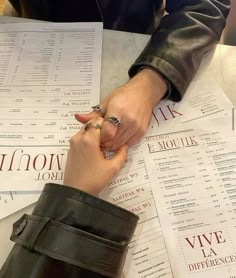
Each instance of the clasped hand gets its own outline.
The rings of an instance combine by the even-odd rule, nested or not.
[[[91,120],[88,125],[84,125],[79,132],[72,137],[70,141],[70,148],[67,155],[67,161],[64,174],[64,184],[67,186],[73,187],[81,190],[93,195],[98,195],[101,190],[110,182],[113,177],[119,170],[125,162],[127,149],[126,145],[122,146],[114,155],[111,159],[105,159],[100,147],[100,138],[101,132],[100,128],[103,126],[104,119],[100,117]]]
[[[97,195],[102,190],[105,185],[109,183],[116,173],[120,170],[126,159],[127,146],[135,143],[143,136],[147,129],[151,118],[153,108],[158,101],[162,98],[167,89],[167,85],[157,73],[149,69],[143,69],[132,79],[124,85],[116,89],[101,102],[100,106],[102,111],[93,111],[85,115],[81,114],[74,115],[78,121],[85,124],[78,133],[71,138],[70,143],[64,177],[64,184],[84,191],[93,195]],[[103,150],[111,150],[116,152],[110,160],[104,158]],[[106,120],[109,117],[117,118],[121,122],[120,126]]]
[[[150,69],[145,68],[135,75],[132,79],[122,86],[113,91],[101,102],[100,106],[102,111],[93,111],[87,114],[76,114],[75,117],[80,123],[85,123],[94,118],[101,116],[105,118],[101,131],[101,146],[104,150],[115,151],[125,144],[132,145],[138,142],[145,133],[148,127],[151,117],[153,108],[156,104],[163,96],[167,90],[167,86],[165,82],[159,74]],[[111,117],[117,118],[121,123],[120,128],[105,119]]]

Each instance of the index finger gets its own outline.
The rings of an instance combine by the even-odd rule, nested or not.
[[[98,117],[94,119],[85,124],[85,126],[83,128],[83,133],[82,137],[83,137],[88,140],[92,140],[99,144],[100,146],[100,138],[102,126],[104,122],[104,119],[102,117]]]

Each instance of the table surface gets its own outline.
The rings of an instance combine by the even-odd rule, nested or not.
[[[108,30],[104,30],[103,37],[102,67],[101,86],[101,98],[107,95],[110,91],[128,80],[128,76],[127,72],[130,66],[149,40],[149,36],[147,35],[138,34]],[[215,49],[204,58],[199,70],[194,79],[204,79],[213,78],[223,90],[229,98],[235,107],[236,107],[236,80],[236,47],[218,45]],[[32,205],[20,211],[19,211],[0,221],[0,229],[1,233],[0,242],[0,269],[4,262],[13,244],[9,239],[12,229],[12,225],[16,220],[20,218],[23,213],[31,213],[33,206]],[[0,16],[0,24],[11,23],[27,22],[30,20],[11,17]]]

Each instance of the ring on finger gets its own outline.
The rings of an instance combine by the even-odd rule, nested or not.
[[[87,122],[85,125],[84,129],[85,129],[86,132],[90,127],[91,125],[91,122]]]
[[[102,109],[100,105],[98,104],[99,105],[92,106],[93,111],[98,112],[102,114]]]
[[[105,120],[106,121],[110,122],[112,124],[118,128],[119,128],[121,124],[120,120],[116,117],[112,116],[108,117],[106,117]]]
[[[92,124],[92,122],[89,122],[85,124],[85,131],[89,130],[90,127],[92,127],[96,129],[101,129],[102,127],[102,125],[97,123],[96,124]]]
[[[98,124],[91,124],[92,127],[96,129],[101,129],[102,127],[102,125]]]

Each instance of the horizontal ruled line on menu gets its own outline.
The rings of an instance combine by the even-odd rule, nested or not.
[[[128,191],[131,191],[136,188],[143,187],[148,184],[150,183],[148,182],[146,183],[142,183],[142,185],[136,185],[133,187],[128,187],[130,188],[117,192],[119,191],[115,192],[115,194],[110,197],[112,197],[116,196]],[[135,172],[137,169],[134,169]],[[128,173],[130,172],[126,172],[126,174]]]
[[[222,109],[217,111],[216,111],[212,113],[207,114],[199,117],[194,118],[190,120],[185,121],[182,123],[185,123],[193,121],[197,119],[208,117],[210,115],[211,115],[224,111],[224,109]]]
[[[133,205],[128,207],[128,208],[136,206],[143,203],[147,202],[151,200],[153,200],[153,198],[147,198],[149,199],[141,200],[140,202],[132,204]]]
[[[32,107],[28,106],[29,107],[25,106],[23,106],[23,105],[18,108],[20,109],[34,109],[41,108],[43,106],[43,108],[46,109],[52,109],[52,105],[50,108],[50,106],[48,107],[42,105],[42,106],[30,106]],[[56,106],[56,104],[54,108],[59,109],[68,109],[68,107],[68,106]],[[83,105],[79,104],[77,105],[73,105],[69,106],[70,107],[79,107]],[[2,108],[6,109],[7,108],[13,108],[10,106],[5,106],[1,107],[0,105],[0,109]],[[11,112],[14,113],[19,113],[17,112]],[[84,109],[84,106],[83,107]]]
[[[175,134],[189,132],[194,130],[192,129],[188,129],[190,130],[184,130],[173,132],[172,132],[161,134],[149,136],[145,137],[147,138],[158,137],[162,136]]]
[[[0,145],[0,147],[10,147],[14,148],[19,147],[26,147],[24,148],[31,147],[29,148],[34,147],[51,147],[49,148],[54,147],[68,147],[69,145],[69,144],[67,145]]]
[[[152,232],[154,230],[158,230],[156,229],[160,230],[160,228],[155,227],[146,231],[142,231],[139,233],[135,233],[135,236],[138,237],[140,235],[142,235],[146,233]],[[137,224],[143,223],[147,221],[149,221],[156,218],[156,217],[149,219],[139,223]]]
[[[32,132],[33,131],[30,131],[26,132],[16,132],[19,134],[25,134],[29,133],[32,134]],[[39,132],[35,131],[33,132],[34,134],[37,133],[43,133],[41,134],[46,133],[48,134],[48,132],[47,131]],[[60,134],[61,133],[65,134],[65,131],[57,132],[53,131],[53,134],[58,133]],[[8,133],[6,134],[12,133],[16,133],[13,131],[10,131],[6,132],[0,132],[3,133]]]
[[[142,224],[156,218],[158,218],[158,216],[154,216],[156,217],[149,218],[143,221],[139,222],[138,221],[138,225]]]
[[[55,85],[55,84],[53,85],[47,84],[31,85],[33,84],[27,85],[28,84],[20,85],[4,85],[0,84],[1,85],[4,87],[67,87],[80,86],[89,87],[89,85],[79,84],[80,83],[76,84],[59,84]]]
[[[19,118],[21,119],[17,118],[19,119],[15,118],[11,118],[9,119],[1,119],[1,121],[4,120],[12,121],[13,120],[22,120],[26,121],[24,120],[30,120],[28,121],[36,120],[34,119],[25,119]],[[53,120],[57,121],[58,119],[57,117],[56,119],[54,118],[41,119],[37,118],[37,120],[43,121],[43,120],[47,121],[51,120],[49,121]],[[60,118],[60,121],[64,120],[65,121],[70,121],[73,119],[71,118]],[[2,134],[2,131],[1,132]]]
[[[64,33],[66,32],[71,33],[71,32],[75,33],[86,32],[91,33],[89,32],[94,33],[94,30],[93,29],[89,29],[85,28],[87,29],[72,30],[74,29],[61,29],[63,30],[49,29],[45,30],[45,29],[41,31],[36,30],[28,31],[24,30],[20,31],[22,30],[12,31],[8,30],[7,32],[0,31],[0,33],[30,33],[48,33],[46,32],[52,33],[50,32],[57,33]]]

